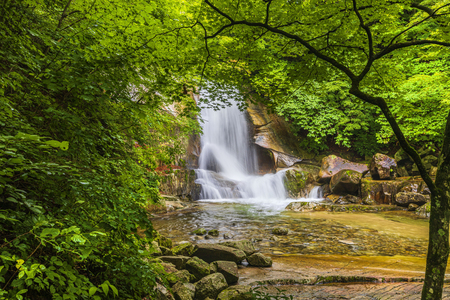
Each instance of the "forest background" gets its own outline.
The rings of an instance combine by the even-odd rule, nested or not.
[[[334,149],[349,149],[362,159],[379,151],[394,151],[401,147],[388,121],[378,107],[360,100],[349,92],[352,83],[341,72],[296,41],[255,26],[228,26],[230,16],[301,33],[322,52],[341,61],[355,70],[364,70],[370,48],[356,11],[362,11],[369,27],[377,32],[375,47],[398,37],[396,43],[430,39],[449,43],[449,4],[445,1],[380,1],[375,5],[361,0],[356,10],[349,1],[343,10],[339,3],[278,1],[216,2],[221,7],[228,7],[222,14],[207,1],[133,1],[132,5],[122,0],[73,1],[69,0],[4,0],[0,9],[0,159],[2,166],[0,173],[0,299],[110,299],[111,293],[121,299],[139,299],[151,293],[161,273],[157,265],[144,260],[148,255],[147,245],[155,237],[145,207],[159,201],[157,166],[183,164],[178,158],[183,151],[183,141],[200,130],[197,120],[198,108],[188,93],[208,82],[222,88],[233,86],[242,88],[242,100],[262,101],[270,111],[286,118],[301,147],[318,154]],[[439,154],[442,149],[446,119],[450,108],[449,73],[449,48],[431,43],[396,49],[376,62],[363,80],[365,91],[384,98],[407,139],[415,149],[426,147]],[[174,115],[166,108],[175,102],[180,114]],[[291,13],[303,18],[305,22],[287,18]]]

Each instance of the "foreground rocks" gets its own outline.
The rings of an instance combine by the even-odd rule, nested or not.
[[[251,288],[247,286],[228,287],[228,285],[237,283],[239,279],[238,263],[246,259],[250,266],[265,267],[270,267],[272,264],[272,259],[257,252],[252,243],[248,240],[242,240],[240,241],[228,241],[221,244],[199,244],[194,246],[190,243],[183,243],[175,247],[167,248],[171,253],[179,253],[179,255],[161,256],[161,252],[155,252],[152,255],[157,257],[167,274],[166,278],[171,290],[164,286],[159,284],[156,290],[157,294],[157,299],[197,300],[216,299],[230,300],[251,299]],[[159,236],[154,243],[157,244],[153,247],[162,247],[172,245],[171,241],[163,236]]]
[[[358,172],[364,174],[368,172],[368,167],[364,164],[354,163],[334,155],[330,155],[322,159],[322,165],[319,174],[318,183],[325,183],[330,181],[332,176],[343,170],[350,170]]]

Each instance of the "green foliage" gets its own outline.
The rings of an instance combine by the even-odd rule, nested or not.
[[[181,56],[168,49],[176,39],[176,35],[162,34],[166,29],[162,23],[170,25],[172,20],[164,11],[165,3],[141,1],[128,5],[121,1],[106,2],[66,1],[29,1],[11,0],[2,4],[0,24],[0,299],[140,299],[151,294],[163,271],[157,265],[148,261],[148,246],[152,239],[152,225],[144,207],[159,200],[158,178],[154,170],[160,163],[171,164],[181,163],[182,144],[197,127],[192,99],[182,90],[193,87],[185,78],[187,70],[170,68]],[[165,111],[174,99],[178,102],[180,115]]]

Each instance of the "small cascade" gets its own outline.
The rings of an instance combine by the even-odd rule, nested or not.
[[[268,174],[261,176],[255,175],[259,172],[256,151],[249,135],[248,125],[245,112],[240,111],[233,99],[226,99],[232,104],[228,107],[220,110],[215,110],[211,108],[203,108],[201,114],[203,121],[203,134],[201,138],[201,154],[199,158],[199,169],[196,170],[197,178],[196,182],[202,186],[200,199],[240,199],[266,200],[274,201],[286,198],[286,191],[284,185],[284,172],[279,172],[275,174]],[[208,97],[208,93],[202,93],[200,97]]]
[[[323,190],[322,186],[316,186],[309,192],[308,199],[323,199]]]

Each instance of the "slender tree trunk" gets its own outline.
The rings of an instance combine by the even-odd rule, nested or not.
[[[437,189],[437,193],[432,193],[431,198],[431,209],[429,233],[429,241],[427,257],[425,280],[422,291],[422,300],[437,300],[442,298],[444,279],[449,253],[449,229],[450,207],[450,112],[447,118],[447,122],[442,150],[435,182]]]

